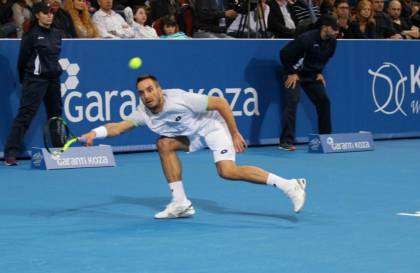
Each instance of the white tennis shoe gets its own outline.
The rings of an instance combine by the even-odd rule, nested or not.
[[[195,210],[190,200],[186,200],[188,201],[182,203],[178,202],[173,202],[169,203],[163,211],[157,213],[154,217],[157,219],[166,219],[181,218],[185,218],[193,216],[195,214]]]
[[[292,185],[285,191],[286,195],[290,198],[293,204],[294,208],[294,212],[299,213],[302,209],[304,205],[305,201],[305,197],[306,193],[305,194],[306,183],[306,179],[302,178],[298,178],[300,179],[295,179],[294,185]]]

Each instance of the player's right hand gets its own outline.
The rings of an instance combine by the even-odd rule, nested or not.
[[[80,138],[84,140],[86,144],[86,146],[92,146],[95,138],[96,136],[96,132],[92,131],[88,132],[90,133],[83,134]]]

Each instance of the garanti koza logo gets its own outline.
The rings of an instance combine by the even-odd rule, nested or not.
[[[79,65],[76,63],[70,63],[69,59],[65,58],[63,58],[59,60],[60,65],[63,70],[67,75],[67,77],[63,84],[62,82],[61,85],[61,96],[64,97],[67,91],[76,89],[79,83],[79,81],[77,77],[78,72],[79,73],[80,69]]]
[[[397,65],[389,62],[384,62],[380,67],[375,70],[369,69],[368,72],[372,77],[372,87],[371,85],[372,97],[376,108],[373,112],[380,112],[386,115],[392,115],[398,113],[407,116],[406,108],[412,107],[411,108],[413,114],[420,114],[420,100],[413,97],[417,88],[420,88],[420,66],[412,65],[414,64],[409,65],[409,76],[405,75]],[[410,93],[407,94],[407,88],[406,84],[409,84],[410,89]]]

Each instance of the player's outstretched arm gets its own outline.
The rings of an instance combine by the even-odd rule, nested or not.
[[[130,121],[120,121],[122,122],[114,123],[109,123],[102,126],[98,127],[87,133],[81,136],[81,138],[85,141],[87,146],[91,146],[93,143],[94,139],[98,139],[117,136],[124,132],[125,132],[135,127],[135,125]]]
[[[208,103],[207,110],[217,110],[225,121],[232,137],[233,143],[235,147],[236,152],[244,152],[247,146],[245,141],[239,131],[234,117],[231,108],[226,99],[214,96],[208,96]]]

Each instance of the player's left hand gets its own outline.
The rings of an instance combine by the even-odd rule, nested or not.
[[[319,73],[318,75],[317,73],[316,80],[321,82],[325,88],[326,85],[326,83],[325,79],[321,73]]]
[[[240,133],[238,132],[232,136],[233,143],[235,148],[235,151],[238,153],[244,152],[246,150],[247,146],[247,145],[244,139]]]

